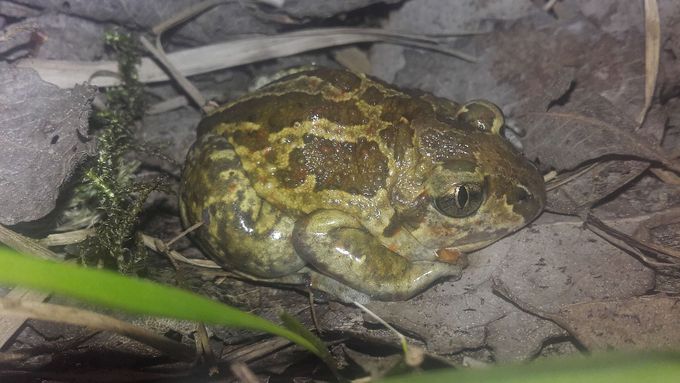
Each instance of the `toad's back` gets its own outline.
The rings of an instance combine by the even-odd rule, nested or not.
[[[389,85],[355,73],[324,68],[300,72],[281,79],[237,101],[224,106],[202,121],[199,127],[199,136],[208,132],[225,137],[234,148],[257,193],[280,209],[307,213],[322,208],[342,209],[357,215],[373,214],[389,205],[389,190],[397,175],[405,173],[417,163],[416,135],[410,120],[434,118],[435,112],[432,101],[442,101],[433,97],[426,101],[403,92]],[[456,110],[456,103],[449,102],[441,107]]]

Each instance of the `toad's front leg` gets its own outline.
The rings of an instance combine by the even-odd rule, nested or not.
[[[366,230],[356,218],[337,210],[318,210],[299,220],[296,224],[293,233],[294,246],[298,255],[315,269],[375,299],[382,300],[405,300],[426,288],[439,278],[446,276],[459,276],[463,266],[438,262],[418,261],[410,261],[398,254],[399,249],[389,249]]]

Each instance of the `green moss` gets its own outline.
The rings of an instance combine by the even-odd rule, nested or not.
[[[90,125],[97,133],[98,155],[84,175],[85,182],[79,193],[85,196],[94,196],[93,200],[96,207],[98,222],[95,226],[95,234],[82,243],[79,249],[79,254],[84,264],[94,266],[116,268],[124,273],[140,273],[145,266],[146,250],[137,231],[139,217],[142,212],[144,203],[151,192],[159,188],[163,181],[159,178],[146,182],[135,181],[134,173],[140,163],[125,159],[124,156],[131,151],[141,149],[134,142],[129,126],[143,117],[146,103],[144,97],[143,85],[138,81],[137,66],[140,61],[140,51],[137,38],[132,35],[112,32],[106,35],[106,43],[117,55],[121,85],[109,89],[106,93],[108,109],[94,114]]]
[[[138,38],[131,34],[124,34],[116,32],[108,32],[105,37],[107,45],[116,53],[118,61],[118,70],[121,82],[120,86],[110,88],[107,92],[107,97],[109,104],[109,109],[108,113],[114,116],[106,116],[110,118],[118,119],[122,126],[128,126],[133,122],[142,118],[146,107],[143,85],[139,82],[138,77],[137,68],[141,61],[141,49]]]

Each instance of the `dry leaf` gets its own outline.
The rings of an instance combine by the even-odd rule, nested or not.
[[[0,64],[0,146],[4,152],[0,159],[0,202],[0,223],[9,225],[41,218],[54,209],[61,185],[69,178],[78,164],[95,149],[93,140],[87,138],[87,127],[91,101],[94,96],[94,88],[79,86],[72,90],[62,90],[50,84],[42,82],[34,71]]]
[[[528,360],[537,354],[543,346],[546,340],[558,337],[563,337],[569,333],[554,323],[525,312],[517,310],[491,323],[487,327],[487,345],[494,350],[494,359],[498,362],[508,362]]]
[[[620,298],[642,295],[654,287],[654,272],[623,251],[613,246],[587,229],[583,228],[579,220],[564,221],[555,216],[544,215],[541,220],[531,227],[516,234],[515,245],[508,250],[515,257],[505,257],[498,268],[498,275],[494,277],[494,287],[507,298],[533,313],[541,315],[547,312],[555,312],[565,305],[596,300]],[[541,224],[542,220],[559,219],[553,223]]]
[[[568,170],[573,169],[587,161],[613,155],[659,162],[672,169],[680,171],[680,165],[676,163],[649,138],[634,133],[635,123],[629,119],[601,96],[593,94],[582,97],[577,93],[578,101],[562,106],[557,105],[545,112],[528,113],[518,117],[524,126],[542,127],[542,129],[530,129],[525,140],[527,155],[532,158],[540,157],[541,163],[558,170]]]
[[[607,301],[599,301],[570,305],[562,308],[552,318],[571,333],[590,351],[627,350],[680,350],[680,298],[660,295],[645,297],[637,297]]]
[[[648,161],[616,159],[589,163],[571,172],[561,173],[557,179],[547,185],[548,196],[546,209],[555,213],[577,215],[590,209],[595,204],[618,190],[644,172],[650,165]],[[642,127],[636,131],[639,135],[643,135],[656,143],[661,142],[668,119],[667,108],[655,107],[649,111]]]
[[[546,210],[557,213],[577,215],[581,212],[589,209],[596,203],[617,190],[638,176],[649,167],[649,163],[644,161],[630,160],[610,160],[584,166],[586,171],[582,173],[580,168],[572,172],[561,173],[559,178],[566,177],[573,173],[578,174],[574,179],[553,189],[548,183],[548,196],[546,206]]]

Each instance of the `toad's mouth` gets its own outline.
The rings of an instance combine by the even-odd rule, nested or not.
[[[503,237],[495,237],[495,238],[474,242],[459,244],[449,247],[440,249],[436,251],[437,256],[439,261],[450,263],[452,262],[448,259],[458,259],[461,255],[476,251],[488,246],[502,238]]]
[[[467,253],[481,249],[497,241],[515,231],[517,229],[506,227],[497,227],[468,233],[465,237],[459,239],[448,248],[454,248],[464,253]]]

